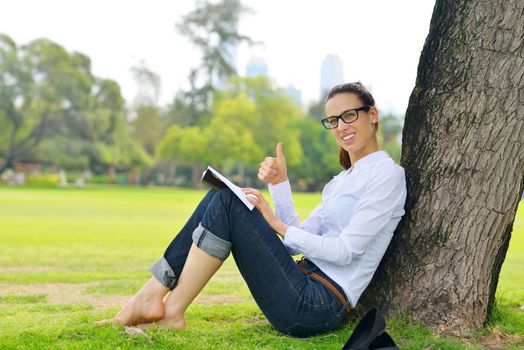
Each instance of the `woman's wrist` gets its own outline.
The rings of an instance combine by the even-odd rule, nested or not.
[[[275,231],[282,237],[284,237],[288,227],[288,225],[284,224],[279,220],[272,225],[272,226]]]
[[[279,179],[275,181],[270,182],[271,185],[276,185],[288,180],[288,177],[286,176],[284,177]]]

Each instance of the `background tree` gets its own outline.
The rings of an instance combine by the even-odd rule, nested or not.
[[[80,53],[70,53],[58,44],[45,39],[37,39],[24,46],[17,46],[15,42],[5,35],[0,35],[0,126],[0,156],[4,158],[4,164],[0,168],[0,172],[20,161],[41,162],[82,169],[86,167],[102,171],[109,166],[127,166],[133,163],[148,162],[145,154],[136,148],[125,125],[125,109],[119,86],[114,81],[96,78],[91,72],[91,63],[88,57]]]
[[[301,120],[305,117],[299,107],[284,89],[275,86],[266,77],[248,78],[240,78],[231,78],[225,89],[217,94],[216,100],[220,102],[229,99],[234,99],[238,96],[243,96],[248,99],[255,107],[253,114],[244,117],[246,125],[252,130],[256,143],[260,148],[264,156],[274,154],[276,144],[281,141],[285,141],[286,160],[289,166],[295,166],[300,163],[303,155],[299,139],[299,129],[294,126],[297,121]],[[258,165],[261,160],[259,160],[254,164]]]
[[[181,91],[176,94],[171,103],[167,105],[165,110],[166,120],[166,124],[171,125],[176,124],[182,126],[190,126],[195,124],[196,119],[196,115],[193,107],[191,106],[190,101],[187,97],[187,92]]]
[[[28,132],[17,141],[18,132],[23,126],[23,120],[18,110],[23,103],[27,104],[29,97],[27,94],[28,87],[31,83],[31,78],[28,72],[24,71],[18,60],[18,51],[16,45],[12,39],[5,35],[0,35],[0,42],[0,125],[5,126],[0,129],[0,154],[4,159],[4,163],[0,165],[0,174],[6,169],[12,167],[15,160],[23,150],[19,149],[26,143],[31,142],[37,143],[41,137],[43,130],[35,132],[33,137],[29,136]],[[18,101],[18,106],[15,105],[15,101]],[[17,147],[17,143],[21,143],[21,145]]]
[[[200,164],[206,162],[217,167],[222,167],[226,175],[234,175],[232,169],[237,168],[237,181],[244,182],[246,176],[252,179],[256,179],[258,165],[265,155],[274,154],[276,142],[285,141],[286,159],[289,166],[298,166],[304,159],[299,137],[300,130],[295,124],[304,117],[300,109],[287,94],[283,89],[275,87],[264,77],[258,78],[232,78],[223,90],[215,93],[214,103],[209,112],[210,120],[204,127],[183,128],[178,126],[171,127],[159,146],[158,153],[164,160],[178,159],[177,164],[185,165],[189,159]],[[180,142],[182,135],[189,130],[193,130],[197,134],[204,137],[205,143],[195,142],[193,146],[199,150],[193,148],[187,149],[191,154],[186,156]],[[202,170],[195,166],[193,170],[193,178],[198,180]],[[200,144],[208,148],[201,152]]]
[[[329,131],[324,128],[318,120],[309,117],[297,121],[293,127],[298,130],[300,146],[302,150],[303,155],[299,163],[289,166],[288,172],[293,180],[293,186],[297,189],[303,191],[321,191],[324,185],[342,170],[338,160],[339,148],[337,143]]]
[[[94,127],[98,126],[99,130],[94,135],[90,142],[96,149],[90,160],[90,168],[98,172],[106,168],[110,170],[115,167],[132,168],[144,165],[151,165],[152,159],[140,145],[140,144],[130,137],[130,129],[126,119],[125,102],[121,95],[120,88],[116,83],[110,80],[101,80],[96,91],[95,99],[96,107],[92,113],[97,117],[93,121]]]
[[[260,161],[267,155],[275,155],[275,145],[280,141],[284,141],[288,166],[290,176],[294,176],[293,168],[303,161],[303,154],[299,138],[300,129],[294,124],[305,116],[286,91],[279,87],[275,87],[266,77],[248,78],[240,78],[230,78],[229,82],[225,89],[216,94],[216,100],[220,103],[236,100],[239,95],[254,106],[253,112],[242,116],[241,123],[252,133],[257,152],[250,155],[251,162],[235,162],[238,167],[238,176],[236,180],[248,186],[260,186],[256,176]],[[239,133],[239,139],[245,137],[243,133]]]
[[[214,154],[207,150],[210,143],[206,138],[203,131],[200,127],[181,127],[177,125],[173,125],[168,130],[165,136],[158,145],[157,154],[159,159],[168,160],[174,162],[175,166],[179,164],[192,166],[192,178],[191,182],[193,187],[200,187],[200,177],[202,174],[202,163],[207,163]],[[176,176],[176,170],[173,170],[173,176]]]
[[[308,114],[314,118],[316,120],[320,120],[324,118],[325,116],[324,107],[325,103],[324,99],[321,99],[317,101],[310,104],[308,108]]]
[[[155,155],[155,150],[159,142],[163,138],[166,128],[166,122],[162,119],[159,107],[152,105],[137,105],[132,107],[133,109],[133,118],[130,123],[131,130],[131,134],[134,140],[144,148],[147,153],[151,156]]]
[[[244,95],[241,94],[236,97],[229,99],[222,99],[215,104],[213,118],[204,131],[206,139],[210,141],[210,150],[213,156],[209,158],[213,165],[221,167],[226,174],[230,173],[232,167],[239,165],[240,169],[239,183],[245,183],[245,177],[244,169],[245,164],[258,164],[264,157],[260,145],[256,141],[256,130],[252,126],[258,124],[256,120],[258,117],[256,111],[257,106]]]
[[[4,141],[0,143],[0,152],[6,160],[3,168],[12,167],[17,160],[38,160],[37,149],[43,141],[52,137],[66,135],[70,133],[81,138],[87,136],[85,113],[90,104],[90,91],[95,79],[90,72],[90,60],[85,56],[78,53],[69,54],[59,45],[44,39],[37,39],[25,46],[19,48],[8,36],[2,35],[0,47],[0,118],[4,127],[0,132]],[[48,147],[53,151],[59,151],[61,147]]]
[[[161,90],[161,80],[160,76],[149,68],[143,59],[139,63],[131,67],[130,71],[136,83],[138,92],[133,103],[136,105],[157,105]]]
[[[436,2],[429,33],[421,55],[415,87],[411,96],[403,132],[402,164],[406,171],[409,196],[406,205],[406,215],[400,224],[381,266],[363,300],[365,304],[378,304],[388,311],[405,309],[413,319],[444,328],[479,327],[485,322],[493,305],[499,274],[508,246],[518,203],[524,187],[524,89],[524,41],[523,2],[497,0],[483,1],[448,0]]]
[[[213,92],[220,85],[224,85],[228,77],[236,74],[234,63],[234,52],[237,46],[243,43],[253,43],[250,38],[239,33],[237,28],[240,17],[250,11],[248,7],[242,5],[239,0],[222,0],[217,2],[198,1],[195,9],[186,15],[182,19],[176,26],[179,32],[189,40],[202,54],[202,61],[201,65],[191,70],[189,76],[190,90],[179,96],[179,102],[183,101],[190,108],[193,119],[191,125],[202,124],[212,103]]]
[[[218,88],[223,88],[229,76],[236,75],[234,64],[234,55],[237,46],[244,42],[251,43],[251,39],[238,33],[237,25],[241,16],[249,11],[239,0],[222,0],[217,2],[203,1],[197,1],[195,9],[183,17],[176,25],[178,31],[190,41],[202,55],[202,63],[190,71],[189,78],[190,90],[178,92],[164,114],[167,125],[195,126],[202,130],[209,127],[212,117],[213,97]],[[202,169],[198,169],[202,159],[195,159],[192,168],[192,185],[194,186],[200,183],[196,181]],[[170,175],[167,177],[175,177],[177,160],[171,159]],[[166,159],[168,152],[163,151],[161,159]],[[169,142],[165,140],[160,148],[164,149]],[[231,129],[223,130],[231,133]],[[165,135],[169,139],[174,137]],[[215,133],[214,137],[220,136]]]
[[[380,148],[388,152],[393,159],[398,163],[400,162],[401,154],[401,141],[399,136],[403,129],[401,117],[398,117],[391,113],[381,116],[380,115],[379,130],[381,138]]]
[[[156,147],[164,135],[166,128],[166,119],[162,118],[162,114],[158,104],[158,100],[161,89],[161,80],[160,76],[147,67],[143,60],[139,64],[132,67],[131,72],[135,80],[138,92],[133,102],[130,115],[131,133],[132,137],[145,149],[150,156],[154,156]]]

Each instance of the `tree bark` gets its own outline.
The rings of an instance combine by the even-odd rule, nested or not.
[[[175,185],[177,176],[177,162],[176,160],[172,160],[169,164],[168,181],[169,184],[171,185]]]
[[[414,319],[436,328],[457,330],[483,326],[493,304],[500,270],[505,257],[519,200],[524,187],[524,6],[523,0],[451,0],[436,2],[429,33],[420,58],[416,84],[409,101],[403,133],[402,165],[406,171],[408,194],[406,213],[370,286],[361,300],[365,306],[378,305],[386,312],[405,311]]]
[[[203,169],[202,171],[201,161],[197,160],[193,162],[192,171],[192,187],[195,188],[202,188],[201,180]]]
[[[244,163],[240,163],[238,166],[238,172],[239,184],[241,184],[241,186],[246,186],[246,180],[245,169],[246,167]]]

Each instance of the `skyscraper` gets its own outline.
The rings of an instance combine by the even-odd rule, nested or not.
[[[332,87],[336,85],[344,82],[344,76],[343,67],[342,63],[340,59],[337,55],[329,54],[324,59],[321,65],[320,80],[320,99],[324,99],[326,95]]]

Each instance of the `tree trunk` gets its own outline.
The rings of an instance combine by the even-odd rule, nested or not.
[[[5,171],[10,168],[14,168],[15,157],[15,153],[14,146],[16,134],[19,128],[15,125],[13,125],[13,129],[10,135],[8,144],[6,148],[4,161],[0,166],[0,175]]]
[[[3,163],[0,164],[0,175],[4,174],[3,173],[3,172],[12,167],[12,163],[6,158]]]
[[[137,178],[136,168],[133,165],[130,170],[129,177],[129,185],[136,185],[137,181],[136,182]]]
[[[175,185],[177,176],[177,162],[176,160],[172,160],[169,164],[168,181],[169,184],[171,185]]]
[[[115,167],[112,165],[110,165],[108,169],[108,180],[107,178],[108,184],[114,184],[116,179],[116,174]]]
[[[246,180],[245,169],[245,165],[244,163],[240,163],[238,166],[238,172],[239,184],[242,186],[246,186]]]
[[[441,329],[461,330],[467,327],[479,327],[484,324],[493,304],[499,273],[507,251],[516,211],[524,186],[524,0],[455,1],[449,0],[436,2],[428,37],[420,59],[416,84],[411,96],[405,122],[401,163],[406,172],[408,192],[405,215],[396,231],[395,236],[371,284],[362,299],[364,306],[379,305],[385,312],[406,311],[414,319]]]
[[[192,187],[195,188],[200,188],[202,187],[201,180],[203,170],[201,164],[202,163],[198,160],[197,160],[193,162],[192,173]]]

